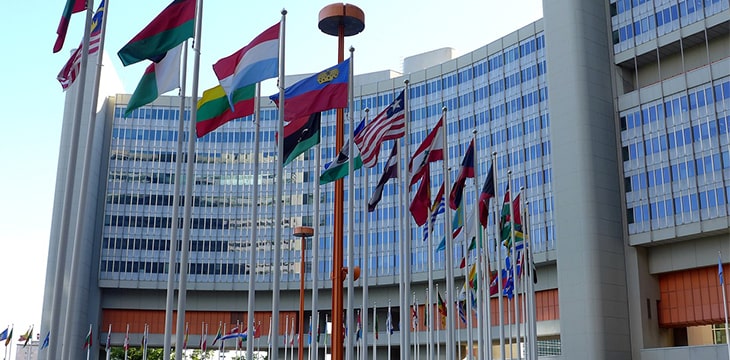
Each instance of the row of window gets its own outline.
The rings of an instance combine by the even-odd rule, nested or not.
[[[627,220],[628,224],[640,223],[672,216],[684,213],[695,213],[701,210],[715,208],[726,205],[726,200],[730,194],[730,187],[722,188],[711,189],[692,194],[680,195],[673,198],[651,202],[648,204],[641,204],[627,209]]]
[[[724,150],[721,154],[708,155],[698,159],[685,161],[672,165],[652,170],[649,170],[645,173],[634,175],[625,178],[624,181],[626,188],[626,192],[629,192],[670,183],[674,181],[684,180],[695,176],[699,176],[730,168],[730,152]]]
[[[670,118],[674,116],[681,116],[689,111],[707,106],[711,106],[716,101],[726,101],[730,99],[730,81],[725,81],[719,83],[713,87],[709,87],[690,92],[688,95],[671,98],[657,105],[649,106],[642,109],[626,113],[620,117],[620,122],[621,130],[627,130],[658,121],[662,121],[666,118]]]
[[[622,151],[623,161],[633,160],[670,149],[678,148],[698,141],[717,137],[719,135],[729,134],[730,128],[730,116],[728,117],[720,118],[716,121],[711,121],[688,128],[681,129],[671,132],[666,135],[661,135],[647,139],[642,142],[630,144],[622,147]]]

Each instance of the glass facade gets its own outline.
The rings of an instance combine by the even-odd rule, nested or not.
[[[539,32],[463,66],[409,84],[410,132],[406,137],[412,154],[442,114],[442,107],[447,107],[448,154],[452,180],[456,178],[463,155],[476,129],[478,184],[468,180],[464,198],[467,209],[472,209],[490,164],[492,152],[496,152],[497,201],[501,204],[507,184],[507,171],[511,170],[514,189],[523,187],[522,197],[529,201],[531,239],[537,252],[553,251],[558,246],[554,235],[549,116],[544,34]],[[274,221],[274,196],[277,108],[263,107],[261,114],[260,153],[253,154],[254,125],[250,117],[231,122],[196,141],[194,188],[192,208],[189,281],[193,283],[244,283],[251,280],[264,283],[272,281]],[[115,286],[138,287],[137,282],[151,282],[145,286],[163,288],[167,279],[176,154],[178,110],[172,106],[151,105],[137,110],[128,118],[122,117],[126,103],[118,97],[113,120],[105,198],[103,234],[99,277],[103,287],[105,280],[114,281]],[[400,258],[397,245],[404,238],[399,221],[405,215],[399,199],[400,185],[392,179],[385,188],[384,195],[375,212],[367,213],[365,207],[382,172],[392,141],[384,144],[377,167],[355,171],[353,204],[348,203],[348,182],[345,178],[345,209],[354,206],[355,266],[368,261],[368,277],[383,277],[377,283],[396,284]],[[313,198],[320,171],[315,164],[315,149],[311,149],[284,169],[282,263],[282,281],[299,283],[300,246],[291,233],[295,226],[319,224],[319,279],[328,280],[332,265],[333,184],[322,185],[320,199]],[[391,102],[401,87],[374,93],[356,94],[353,118],[362,119],[368,107],[370,119]],[[423,242],[423,231],[410,222],[412,240],[410,261],[413,274],[427,273],[428,242]],[[323,112],[321,132],[321,165],[335,158],[335,111]],[[248,264],[253,206],[259,206],[259,235],[256,241],[257,265]],[[253,203],[253,156],[260,158],[260,197],[257,205]],[[443,180],[442,165],[431,166],[432,194],[436,193]],[[439,219],[430,243],[434,248],[444,235],[443,214]],[[434,270],[444,270],[443,252],[436,252]],[[464,254],[463,247],[457,247],[453,254],[457,265]],[[360,250],[364,240],[369,242],[370,253],[363,257]],[[349,220],[346,209],[344,220],[346,245]],[[314,201],[320,201],[320,215],[313,214]],[[306,258],[310,259],[312,246],[308,244]],[[184,186],[186,174],[179,178]]]
[[[724,77],[711,82],[654,100],[633,108],[623,110],[620,114],[627,208],[627,219],[630,235],[699,221],[728,216],[727,200],[730,193],[730,153],[727,148],[730,143],[730,78]]]
[[[701,21],[708,17],[726,10],[730,7],[730,0],[688,0],[684,1],[670,0],[618,0],[610,2],[612,35],[614,52],[617,53],[631,49],[635,46],[655,39],[687,25]]]

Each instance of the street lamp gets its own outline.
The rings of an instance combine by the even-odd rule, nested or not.
[[[299,330],[298,349],[299,347],[298,359],[303,360],[303,343],[304,335],[303,337],[304,329],[304,299],[305,277],[306,269],[305,260],[306,238],[313,236],[314,231],[312,227],[299,226],[294,229],[293,235],[301,238],[300,280],[300,296],[299,319]],[[316,264],[312,265],[316,267]]]
[[[332,318],[333,328],[340,329],[343,323],[343,282],[344,278],[343,259],[343,228],[344,200],[344,181],[340,179],[335,182],[334,191],[333,266],[332,289]],[[365,26],[364,19],[364,12],[355,5],[342,3],[335,3],[326,6],[320,10],[318,28],[326,34],[338,37],[338,63],[344,61],[344,37],[355,35],[363,31]],[[335,149],[341,149],[344,144],[344,114],[343,109],[336,109],[336,130]],[[344,339],[341,331],[332,331],[332,360],[342,360]]]

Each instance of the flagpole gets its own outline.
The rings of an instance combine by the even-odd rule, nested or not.
[[[202,22],[203,0],[197,0],[196,7],[195,32],[193,46],[194,57],[191,102],[191,113],[189,125],[187,150],[186,181],[183,221],[183,232],[181,249],[180,270],[178,289],[178,299],[176,333],[176,344],[182,343],[184,339],[184,331],[187,290],[190,234],[191,230],[192,205],[194,185],[195,141],[197,115],[198,85],[200,66],[200,58]],[[176,346],[175,359],[182,359],[182,349]]]
[[[127,322],[127,327],[126,331],[124,347],[124,360],[128,360],[128,349],[129,341],[128,337],[129,333],[129,325]]]
[[[434,287],[433,270],[434,257],[433,250],[433,222],[431,218],[432,216],[432,206],[428,206],[427,229],[428,236],[427,241],[427,276],[428,280],[426,302],[428,310],[432,309],[432,300],[431,302]],[[434,348],[434,343],[433,316],[429,317],[428,336],[428,349],[429,359],[432,359]],[[440,204],[441,200],[437,198],[433,200]]]
[[[367,334],[368,324],[367,318],[369,283],[368,285],[369,271],[369,261],[370,257],[369,248],[370,232],[368,227],[369,221],[368,202],[366,201],[363,209],[363,233],[362,256],[363,261],[361,265],[362,285],[362,308],[365,312],[365,316],[363,322],[364,333]],[[365,166],[362,170],[363,174],[363,194],[368,193],[369,181],[369,169]],[[349,163],[353,164],[355,158],[354,149],[354,134],[350,141]],[[367,336],[363,335],[363,354],[362,359],[367,360],[368,356],[368,343]],[[364,109],[365,115],[365,124],[368,120],[369,108]],[[373,339],[373,351],[375,354],[375,339]],[[351,71],[349,76],[353,77],[353,71]],[[375,318],[375,308],[374,310],[374,320]]]
[[[258,232],[258,212],[259,190],[260,152],[260,95],[261,87],[260,82],[256,84],[256,94],[254,104],[254,155],[253,172],[254,176],[253,189],[253,206],[251,215],[252,223],[250,238],[249,256],[248,263],[249,264],[247,318],[247,329],[254,329],[255,301],[256,263]],[[248,341],[246,355],[246,359],[253,359],[254,347],[253,341]]]
[[[485,287],[489,289],[489,281],[484,281],[482,268],[483,264],[482,248],[483,250],[482,242],[483,240],[480,221],[478,221],[479,207],[479,200],[480,195],[479,188],[478,164],[477,133],[476,127],[472,132],[473,134],[472,141],[474,145],[473,149],[474,159],[474,194],[475,194],[473,215],[474,219],[474,232],[476,239],[475,248],[477,256],[476,264],[477,274],[477,279],[474,284],[482,284],[476,289],[477,315],[477,331],[478,337],[477,344],[479,351],[477,358],[481,360],[484,352],[484,317],[489,315],[483,313],[483,302],[484,298],[482,294]]]
[[[402,208],[401,231],[399,244],[400,248],[400,266],[401,270],[400,275],[401,280],[400,285],[400,316],[401,320],[400,333],[400,345],[401,359],[411,359],[410,349],[407,343],[410,338],[410,327],[405,325],[407,322],[408,296],[410,292],[410,252],[408,251],[410,244],[410,217],[408,216],[409,184],[408,161],[402,160],[402,174],[401,179],[402,183],[401,200]],[[409,81],[407,78],[404,82],[405,89],[404,92],[405,124],[405,135],[403,143],[404,150],[399,159],[408,159],[409,153],[409,138],[408,140],[410,118],[409,109]]]
[[[504,329],[504,315],[503,292],[502,261],[502,247],[500,242],[501,238],[501,232],[499,226],[499,214],[500,214],[498,201],[495,199],[494,227],[495,231],[495,254],[497,258],[497,276],[498,288],[497,292],[498,296],[498,308],[499,326],[500,348],[501,359],[506,360],[505,336]],[[497,154],[496,151],[492,153],[492,159],[495,187],[495,194],[496,196],[497,172]]]
[[[523,224],[523,231],[527,255],[526,262],[528,266],[527,274],[529,279],[527,282],[527,293],[528,297],[527,306],[527,317],[529,325],[529,334],[530,344],[529,348],[530,352],[530,359],[537,360],[537,350],[536,346],[537,334],[536,320],[535,317],[536,313],[535,308],[534,285],[535,277],[532,256],[532,245],[530,240],[529,229],[530,222],[529,215],[529,201],[525,201],[524,217]]]
[[[448,296],[447,294],[446,304],[454,304],[455,292],[453,268],[453,233],[450,225],[447,225],[445,230],[447,243],[445,247],[445,253],[446,281]],[[442,109],[442,117],[439,121],[444,121],[444,126],[443,146],[442,144],[444,154],[443,158],[444,194],[450,194],[450,177],[448,155],[448,146],[447,137],[448,133],[446,125],[447,108],[444,106]],[[454,347],[455,317],[452,316],[447,319],[447,333],[446,346],[447,360],[454,360]],[[452,218],[450,206],[445,206],[445,224]]]
[[[718,265],[719,271],[720,289],[723,296],[723,302],[725,318],[725,333],[727,346],[728,350],[728,355],[730,359],[730,341],[727,339],[730,339],[730,331],[728,325],[728,311],[726,295],[726,289],[724,283],[724,274],[720,251],[718,251],[718,260],[719,258]]]
[[[90,351],[91,345],[92,344],[88,343],[86,347],[86,359],[89,360],[90,358]],[[91,323],[89,329],[89,333],[91,336],[92,325]],[[91,341],[91,337],[89,337],[88,341],[90,342]],[[32,336],[32,334],[29,335]],[[31,341],[32,343],[32,340]]]
[[[464,289],[466,289],[465,296],[465,305],[467,333],[467,359],[472,360],[473,340],[472,322],[471,293],[470,275],[469,254],[469,247],[467,242],[469,231],[467,229],[463,229],[463,245],[464,249],[465,265],[464,269],[465,273],[465,278]],[[464,228],[468,226],[466,219],[466,212],[465,210],[461,213],[463,220]]]
[[[318,329],[317,334],[319,337],[319,324],[318,295],[319,249],[319,228],[320,222],[319,218],[320,210],[320,186],[317,184],[314,185],[314,213],[312,245],[311,253],[312,259],[311,273],[312,281],[311,308],[312,314],[316,314],[317,324]],[[317,143],[315,150],[315,169],[321,169],[321,144]],[[314,360],[318,359],[319,346],[318,345],[319,341],[318,337],[313,343],[314,347],[310,360]]]
[[[438,299],[437,302],[437,312],[435,313],[439,314],[439,321],[437,322],[438,326],[438,327],[435,332],[436,334],[436,359],[440,360],[441,356],[440,349],[440,333],[442,329],[441,328],[442,323],[446,321],[446,319],[445,318],[443,322],[441,319],[442,314],[441,314],[438,303]],[[439,286],[437,282],[435,285],[436,286],[437,300],[440,293],[439,290]],[[433,358],[429,359],[432,360]]]
[[[516,197],[514,194],[512,180],[512,173],[510,169],[508,172],[508,178],[510,190],[510,200],[509,204],[510,212],[510,226],[511,248],[510,255],[512,259],[511,264],[513,276],[513,301],[515,325],[515,330],[516,334],[515,341],[517,347],[515,350],[518,360],[522,360],[521,351],[521,334],[520,330],[519,291],[517,284],[519,280],[517,276],[517,263],[518,259],[517,252],[515,231],[516,221],[515,223],[514,201]],[[521,187],[517,194],[521,193],[522,188]]]
[[[178,136],[176,152],[174,191],[172,202],[172,210],[171,229],[168,264],[169,264],[166,299],[165,318],[165,331],[163,343],[163,359],[169,359],[171,350],[172,322],[173,322],[174,286],[176,273],[174,264],[177,262],[178,244],[179,204],[179,199],[181,191],[181,179],[183,152],[183,136]],[[188,41],[186,40],[183,47],[182,74],[180,86],[180,99],[178,129],[178,134],[184,134],[184,114],[186,98],[186,87],[188,48]],[[180,345],[176,343],[176,348]]]
[[[352,79],[353,75],[353,63],[354,47],[349,47],[350,54],[348,87],[349,109],[348,115],[349,119],[349,146],[348,153],[350,157],[350,161],[348,161],[348,229],[348,239],[347,244],[348,255],[347,298],[347,325],[348,335],[346,339],[347,345],[345,354],[347,359],[353,359],[354,331],[352,324],[354,324],[354,286],[355,276],[354,233],[354,162],[352,158],[354,151],[354,120],[353,111],[354,107],[353,92],[354,87]]]
[[[64,209],[61,214],[61,225],[58,249],[54,287],[53,305],[50,331],[58,336],[58,340],[50,343],[48,355],[49,359],[60,358],[72,358],[70,354],[73,347],[68,345],[61,349],[62,356],[56,356],[57,349],[56,344],[70,344],[73,337],[73,325],[71,308],[76,306],[78,301],[71,302],[71,298],[76,299],[78,291],[71,291],[67,302],[65,319],[63,331],[59,331],[61,306],[63,300],[64,284],[64,278],[67,273],[66,265],[67,251],[69,244],[73,244],[73,249],[71,261],[71,275],[78,274],[79,268],[75,273],[73,269],[75,264],[78,269],[80,266],[78,258],[81,254],[82,248],[80,241],[72,241],[69,230],[72,213],[72,199],[75,182],[76,166],[78,157],[79,137],[80,132],[88,62],[88,54],[93,5],[93,0],[88,0],[87,4],[85,25],[82,43],[81,61],[77,86],[75,103],[71,133],[69,156],[67,167],[63,205]],[[78,281],[69,276],[69,288],[73,289]],[[84,202],[79,202],[79,206],[83,206]],[[81,217],[78,212],[76,217]],[[83,186],[80,191],[84,192]]]
[[[281,17],[279,49],[279,77],[278,81],[280,105],[278,114],[279,118],[277,122],[277,131],[280,135],[280,139],[277,143],[277,155],[275,197],[276,204],[275,209],[274,257],[274,266],[272,297],[272,323],[276,329],[270,329],[273,333],[273,344],[270,360],[278,360],[279,312],[280,289],[281,275],[281,248],[282,226],[282,202],[283,180],[284,143],[283,130],[285,110],[285,40],[286,16],[287,12],[284,8],[281,12]]]
[[[485,360],[492,360],[492,331],[491,308],[491,285],[492,281],[491,262],[491,258],[488,247],[484,247],[481,251],[485,253],[486,271],[486,277],[487,281],[485,281],[486,286],[484,286],[482,290],[484,293],[484,307],[486,315],[486,333],[485,346],[483,349],[484,354],[483,355]],[[488,244],[489,238],[488,233],[486,228],[479,228],[484,240],[485,238]]]

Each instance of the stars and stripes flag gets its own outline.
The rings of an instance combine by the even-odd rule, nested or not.
[[[57,76],[57,79],[65,91],[70,85],[71,86],[79,74],[83,52],[83,41],[73,52],[71,56]],[[105,2],[102,0],[99,5],[97,10],[92,19],[89,41],[89,49],[88,54],[92,55],[98,52],[101,41],[102,25],[105,9]]]
[[[354,139],[355,143],[360,151],[360,153],[364,166],[372,168],[377,164],[381,146],[384,141],[397,139],[405,136],[405,90],[402,90],[392,103],[377,115]]]

